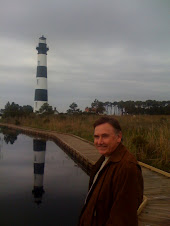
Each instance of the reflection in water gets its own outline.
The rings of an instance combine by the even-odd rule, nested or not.
[[[14,143],[17,139],[17,135],[11,134],[7,134],[5,135],[4,136],[4,140],[8,145],[8,143],[13,144],[14,144]]]
[[[3,149],[2,150],[3,147],[3,139],[0,133],[0,159],[4,158],[3,157],[3,155],[2,151]]]
[[[33,143],[34,159],[34,188],[32,191],[33,195],[34,193],[34,199],[36,204],[37,202],[38,206],[42,201],[42,197],[44,192],[45,192],[43,188],[43,179],[44,175],[45,159],[46,145],[46,141],[38,139],[33,139]]]
[[[17,136],[19,135],[19,132],[8,128],[6,127],[1,127],[0,132],[2,132],[4,136],[4,140],[8,145],[8,143],[13,144],[15,144],[13,143],[17,140]]]
[[[0,159],[0,225],[10,226],[13,225],[45,226],[53,224],[60,226],[73,226],[77,225],[79,215],[83,205],[87,193],[89,177],[84,171],[78,167],[76,162],[75,162],[52,141],[45,141],[41,138],[34,138],[21,134],[17,136],[17,141],[12,145],[3,141],[3,139],[0,140],[1,148],[1,153],[3,153],[3,158]],[[0,131],[0,137],[3,138],[4,136]],[[43,179],[44,173],[45,171],[45,176]],[[46,193],[44,195],[44,189]],[[2,148],[2,143],[3,145],[3,151]]]

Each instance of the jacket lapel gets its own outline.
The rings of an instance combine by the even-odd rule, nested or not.
[[[102,155],[97,162],[95,164],[92,169],[90,177],[89,186],[89,190],[93,182],[93,180],[96,174],[100,168],[102,164],[105,159],[104,155],[103,157]]]
[[[99,178],[101,173],[111,162],[114,163],[121,161],[121,160],[126,152],[127,150],[123,144],[121,143],[120,143],[114,152],[113,152],[108,161],[103,168],[99,174],[98,176]],[[96,174],[100,168],[100,167],[105,159],[105,157],[103,156],[101,156],[94,166],[93,166],[90,177],[89,186],[89,190],[93,182],[93,180]]]

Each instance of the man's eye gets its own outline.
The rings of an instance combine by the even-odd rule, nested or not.
[[[95,140],[96,139],[100,138],[98,136],[94,136]]]
[[[106,134],[107,135],[103,135],[103,138],[106,138],[110,137]]]

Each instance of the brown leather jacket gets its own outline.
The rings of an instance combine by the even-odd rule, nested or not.
[[[135,158],[125,147],[121,142],[116,150],[112,154],[108,161],[100,172],[97,179],[90,192],[87,198],[86,203],[83,208],[79,220],[79,226],[106,226],[110,225],[117,226],[134,226],[138,225],[137,210],[143,199],[143,179],[141,169],[137,162]],[[89,188],[91,187],[94,177],[101,165],[103,160],[103,156],[102,155],[93,168],[92,171],[89,184]]]

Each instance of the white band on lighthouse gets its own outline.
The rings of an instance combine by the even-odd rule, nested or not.
[[[38,89],[43,89],[47,90],[47,79],[42,77],[37,77],[36,81],[37,79],[36,86],[35,88]]]
[[[37,110],[35,109],[40,109],[43,104],[48,102],[46,101],[35,101],[34,103],[34,107],[35,111],[39,111]]]
[[[38,58],[37,56],[38,62],[38,66],[46,66],[47,68],[47,58],[45,54],[38,54]]]
[[[45,150],[43,151],[34,151],[34,163],[45,163]]]

